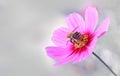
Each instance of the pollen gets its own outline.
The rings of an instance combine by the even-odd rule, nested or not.
[[[89,39],[88,36],[89,35],[83,34],[80,39],[79,38],[75,44],[74,42],[74,46],[76,49],[84,47],[87,45]]]

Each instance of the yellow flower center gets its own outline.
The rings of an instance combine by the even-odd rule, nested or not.
[[[86,46],[86,45],[88,42],[88,35],[84,34],[84,36],[83,34],[81,38],[77,40],[77,43],[74,43],[74,46],[77,50],[77,48],[81,48],[85,46]]]

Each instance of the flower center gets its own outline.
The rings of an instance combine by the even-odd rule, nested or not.
[[[68,32],[67,38],[69,38],[70,42],[73,43],[73,44],[76,50],[77,49],[82,48],[86,46],[89,40],[89,36],[86,34],[80,34],[80,32],[76,32],[72,33],[73,32],[69,33]]]

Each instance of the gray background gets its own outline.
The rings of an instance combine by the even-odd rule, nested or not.
[[[109,30],[105,36],[100,39],[99,40],[96,47],[94,51],[119,75],[120,75],[120,22],[120,0],[87,0],[56,0],[0,0],[0,76],[113,76],[109,70],[98,60],[92,55],[88,58],[87,59],[76,64],[71,64],[71,63],[63,65],[58,67],[54,67],[53,64],[56,62],[50,58],[46,55],[45,48],[45,46],[52,45],[54,45],[53,44],[50,39],[53,31],[57,28],[66,25],[65,21],[65,17],[70,13],[73,12],[77,12],[84,7],[88,5],[92,4],[98,7],[100,19],[99,20],[99,24],[105,17],[110,16],[111,18],[111,22]]]

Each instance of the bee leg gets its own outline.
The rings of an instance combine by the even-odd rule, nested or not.
[[[72,43],[73,43],[72,37],[71,39],[67,41],[66,45],[66,47],[69,41]]]
[[[71,37],[70,42],[73,43],[73,39]]]

